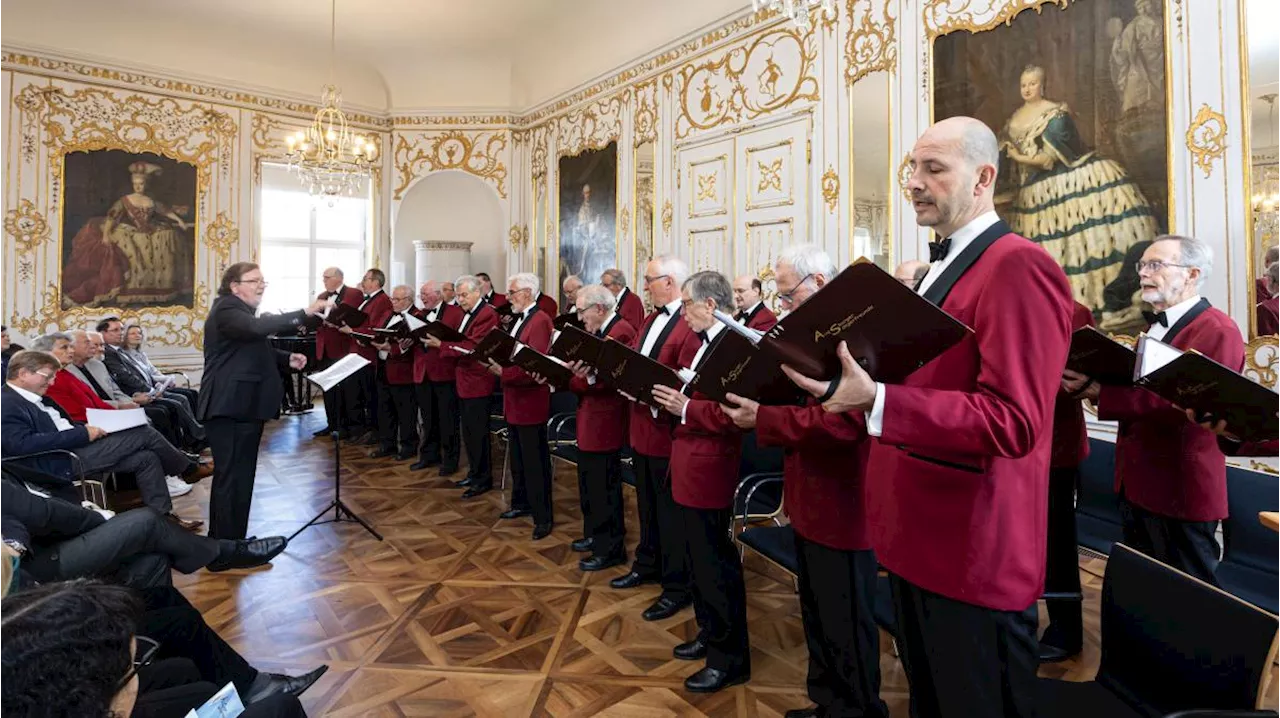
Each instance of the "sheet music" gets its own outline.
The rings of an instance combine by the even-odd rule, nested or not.
[[[717,309],[714,312],[714,317],[729,329],[741,335],[749,340],[753,345],[758,343],[764,335],[764,333],[748,327],[729,315]]]
[[[351,375],[370,363],[367,359],[355,353],[347,355],[324,371],[311,374],[306,378],[324,391],[328,391]]]
[[[404,315],[409,328],[410,332],[416,331],[422,327],[426,326],[427,323],[411,315]]]
[[[141,426],[146,426],[148,422],[144,410],[140,408],[130,409],[104,409],[87,408],[86,412],[87,424],[102,429],[109,434]]]
[[[245,708],[241,699],[233,683],[229,683],[198,708],[189,711],[183,718],[235,718],[243,713]]]
[[[1139,361],[1135,367],[1135,381],[1150,374],[1181,356],[1183,352],[1170,345],[1144,334],[1139,337],[1138,348]]]

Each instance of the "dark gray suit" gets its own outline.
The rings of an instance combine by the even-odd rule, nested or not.
[[[255,317],[254,309],[234,295],[222,295],[214,301],[204,327],[204,372],[202,376],[196,416],[205,426],[215,465],[210,501],[209,536],[217,538],[243,540],[246,536],[260,441],[265,421],[278,416],[283,394],[279,368],[288,364],[289,353],[273,349],[268,338],[273,333],[296,327],[306,317],[302,310],[275,316]]]
[[[27,547],[29,552],[20,563],[21,569],[37,581],[46,582],[85,577],[109,578],[137,589],[172,584],[170,567],[189,574],[209,564],[219,556],[219,542],[187,532],[150,508],[133,509],[106,521],[98,512],[55,498],[46,498],[32,494],[6,470],[0,486],[0,521],[5,539],[17,541]]]

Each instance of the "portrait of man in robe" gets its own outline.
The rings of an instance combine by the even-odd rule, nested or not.
[[[1002,160],[996,198],[997,211],[1018,233],[1042,245],[1066,271],[1076,300],[1090,308],[1100,329],[1130,335],[1146,326],[1135,264],[1153,237],[1168,230],[1168,155],[1164,25],[1161,5],[1151,0],[1098,0],[1019,13],[1011,23],[978,33],[954,32],[934,40],[935,119],[964,115],[978,117],[998,132]]]
[[[617,266],[616,205],[617,167],[617,143],[613,142],[598,150],[588,150],[575,156],[559,158],[559,283],[572,274],[588,282],[598,281],[603,270]]]
[[[61,290],[63,310],[78,306],[133,308],[192,307],[196,233],[194,211],[197,200],[197,167],[152,153],[130,153],[119,149],[68,153],[64,159]]]

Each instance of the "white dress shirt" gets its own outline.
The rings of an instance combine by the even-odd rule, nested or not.
[[[950,236],[951,244],[947,255],[940,261],[933,264],[917,289],[917,293],[923,295],[928,288],[933,285],[950,264],[980,235],[1000,220],[994,210],[979,216],[957,230]],[[877,437],[882,436],[885,395],[884,385],[876,381],[873,408],[865,414],[868,434]]]
[[[55,409],[44,404],[40,396],[10,382],[7,385],[20,395],[20,396],[34,404],[44,412],[50,416],[59,431],[73,430],[74,426],[62,416],[62,414]]]
[[[1154,339],[1162,341],[1172,327],[1201,300],[1201,296],[1197,294],[1165,310],[1167,326],[1155,323],[1146,330],[1146,334]]]
[[[678,298],[665,305],[667,314],[658,313],[650,326],[641,346],[641,353],[649,357],[658,338],[680,308],[682,304],[682,299]]]
[[[380,294],[384,292],[381,288],[366,296],[362,301],[358,308],[361,311],[363,311],[368,303],[374,299]]]
[[[513,324],[509,334],[513,337],[517,337],[519,330],[528,319],[536,305],[535,303],[526,308],[521,314],[519,314],[517,319]]]
[[[401,313],[392,311],[393,313],[387,322],[384,328],[390,328],[403,321]],[[379,350],[378,355],[380,359],[385,360],[389,357],[389,351]]]
[[[762,306],[763,301],[759,301],[755,303],[755,304],[743,311],[741,313],[744,318],[749,318],[758,308]]]
[[[467,327],[473,318],[479,311],[483,305],[482,303],[478,302],[471,312],[466,312],[464,309],[464,317],[457,331],[464,334]]]
[[[701,345],[692,360],[689,370],[695,372],[699,366],[705,354],[712,343],[721,331],[725,329],[725,325],[721,322],[717,321],[711,328],[706,331],[706,339],[702,341]],[[686,424],[687,401],[682,408],[681,413],[681,423]],[[688,382],[682,389],[682,393],[688,386]]]

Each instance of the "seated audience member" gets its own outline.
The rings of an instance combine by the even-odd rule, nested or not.
[[[7,326],[0,326],[0,374],[3,374],[7,369],[8,362],[11,355],[24,349],[23,346],[12,343]]]
[[[101,428],[73,423],[62,409],[45,395],[60,366],[57,358],[45,352],[25,351],[14,355],[10,362],[8,380],[0,392],[0,449],[6,456],[33,454],[58,449],[72,451],[78,456],[81,470],[87,474],[114,471],[134,473],[144,503],[190,531],[200,527],[203,521],[182,519],[172,513],[172,503],[166,484],[166,475],[190,476],[198,470],[198,464],[185,454],[176,449],[151,427],[143,426],[107,435]],[[70,482],[74,465],[67,456],[51,454],[25,460],[27,466]]]
[[[181,716],[210,699],[222,686],[203,682],[191,686],[153,687],[172,679],[172,668],[162,677],[159,665],[152,664],[163,651],[182,650],[184,646],[163,646],[142,633],[148,622],[146,603],[127,588],[84,581],[75,581],[42,586],[6,597],[3,602],[2,709],[6,716],[71,716],[97,718]],[[242,718],[306,716],[296,696],[324,671],[315,671],[297,679],[258,673],[248,692],[240,697],[245,706]],[[262,675],[276,687],[255,694],[252,689]],[[292,684],[293,692],[281,689],[285,682]]]
[[[145,344],[145,332],[139,324],[130,324],[125,327],[124,343],[121,347],[122,353],[131,360],[152,380],[153,386],[162,390],[167,394],[174,394],[186,398],[189,406],[193,406],[198,396],[198,390],[176,386],[176,375],[163,373],[149,358],[143,348]]]
[[[145,394],[130,395],[121,390],[111,377],[105,365],[97,359],[98,354],[92,339],[92,333],[81,330],[73,330],[66,334],[71,340],[71,361],[63,366],[82,383],[90,387],[99,398],[112,407],[122,409],[142,407],[151,425],[175,446],[181,445],[181,440],[167,410],[160,405],[151,405],[150,397]],[[32,347],[44,351],[45,337],[40,337]]]
[[[203,426],[196,420],[190,402],[184,397],[165,394],[153,382],[150,373],[138,367],[122,350],[125,339],[124,324],[117,317],[110,317],[97,323],[97,334],[102,340],[91,334],[97,357],[107,369],[111,377],[125,392],[140,396],[147,396],[153,404],[162,407],[167,411],[175,426],[181,429],[184,446],[192,449],[205,448],[205,431]]]
[[[1272,335],[1280,332],[1280,296],[1276,296],[1277,288],[1280,283],[1280,264],[1272,264],[1267,269],[1262,281],[1267,290],[1268,297],[1263,298],[1260,294],[1256,306],[1256,318],[1257,334],[1262,335]]]
[[[267,563],[285,548],[287,541],[280,536],[251,540],[221,540],[195,535],[182,530],[151,508],[134,509],[105,520],[98,512],[58,498],[46,496],[37,484],[25,485],[26,473],[19,474],[6,467],[0,485],[0,530],[6,544],[20,552],[22,577],[44,582],[86,577],[105,578],[137,588],[172,584],[171,567],[188,574],[204,567],[213,572],[256,567]]]

